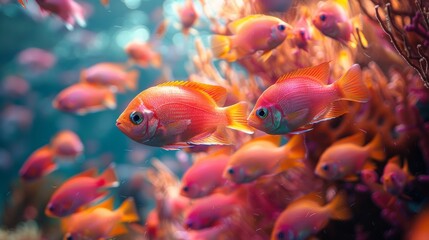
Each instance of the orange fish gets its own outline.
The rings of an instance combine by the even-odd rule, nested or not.
[[[198,13],[196,12],[193,0],[186,0],[184,6],[182,6],[178,7],[177,11],[180,19],[183,34],[188,35],[193,26],[197,20],[198,18]]]
[[[311,236],[316,234],[328,224],[330,219],[341,220],[347,220],[351,218],[351,213],[347,206],[347,201],[345,193],[341,193],[336,195],[334,199],[329,204],[322,206],[320,197],[314,194],[310,194],[292,202],[280,215],[277,219],[274,226],[271,237],[271,240],[286,240],[307,239]]]
[[[146,145],[162,147],[169,150],[193,146],[194,145],[227,145],[231,143],[227,136],[225,128],[235,129],[250,134],[254,132],[247,124],[245,117],[247,109],[247,102],[240,102],[234,105],[226,107],[218,107],[223,105],[227,94],[226,89],[222,87],[195,82],[183,81],[175,81],[173,82],[167,82],[144,90],[133,99],[117,120],[116,125],[125,135],[138,142]]]
[[[257,51],[263,51],[262,59],[265,60],[271,56],[272,50],[281,44],[286,38],[292,27],[280,19],[272,16],[262,15],[251,15],[235,21],[229,24],[228,27],[233,36],[214,35],[211,40],[211,48],[214,56],[232,62],[249,55],[253,54]]]
[[[129,198],[124,201],[118,209],[113,210],[113,198],[109,198],[101,203],[85,210],[72,215],[69,217],[62,219],[63,230],[65,233],[64,240],[93,239],[102,240],[100,239],[109,239],[118,235],[124,234],[128,232],[127,228],[123,224],[123,223],[140,221],[133,199]]]
[[[53,150],[47,145],[45,145],[32,153],[26,161],[21,168],[19,172],[21,178],[27,181],[34,180],[46,175],[57,169],[57,165],[54,160],[55,154]]]
[[[134,41],[130,43],[125,47],[125,51],[132,62],[144,68],[148,67],[150,63],[153,67],[159,68],[162,64],[162,59],[161,54],[155,51],[154,50],[152,46],[148,43],[146,43]]]
[[[369,97],[367,89],[362,80],[360,67],[357,64],[353,65],[343,77],[332,84],[328,84],[329,74],[329,63],[327,62],[313,67],[303,68],[286,74],[278,79],[276,83],[264,91],[257,101],[248,118],[249,125],[269,134],[301,133],[312,129],[312,124],[338,117],[348,111],[348,107],[343,100],[362,102],[366,102]]]
[[[382,140],[381,135],[376,135],[372,141],[363,147],[365,136],[362,132],[356,134],[338,141],[324,151],[321,156],[315,170],[316,175],[329,180],[335,180],[344,179],[353,180],[357,179],[356,174],[360,172],[363,168],[370,169],[376,168],[373,164],[367,161],[370,158],[374,159],[378,161],[383,161],[385,158],[385,151]]]
[[[400,164],[400,160],[398,156],[397,156],[390,159],[384,168],[383,174],[381,178],[382,183],[385,190],[390,193],[394,195],[401,195],[405,187],[414,177],[409,173],[407,161],[401,169]]]
[[[112,109],[116,108],[116,99],[114,94],[109,88],[100,86],[96,86],[91,84],[85,83],[78,83],[73,85],[72,85],[60,92],[53,101],[53,106],[58,109],[62,111],[74,113],[82,115],[92,112],[100,111],[106,108]]]
[[[253,181],[264,175],[278,173],[293,167],[304,167],[303,163],[298,160],[305,158],[306,153],[306,149],[303,136],[299,135],[294,136],[288,143],[283,146],[279,146],[281,140],[281,136],[274,136],[269,135],[256,138],[245,144],[232,155],[224,172],[224,177],[238,183],[245,183]]]
[[[117,88],[119,92],[125,92],[125,89],[136,90],[139,76],[138,70],[128,71],[126,67],[120,64],[110,63],[99,63],[86,69],[81,72],[81,82],[85,82],[97,85],[107,86],[111,86]]]
[[[80,155],[83,151],[83,144],[81,140],[77,134],[69,130],[63,130],[55,135],[51,141],[51,146],[57,157],[67,158],[71,158],[73,159]]]
[[[49,216],[54,217],[64,217],[74,213],[81,207],[92,202],[104,197],[108,194],[107,188],[119,186],[113,166],[109,166],[99,177],[95,176],[97,170],[93,169],[88,170],[69,179],[64,183],[55,191],[46,207],[45,213]]]
[[[85,12],[82,6],[78,3],[73,0],[36,0],[36,2],[39,6],[43,14],[50,13],[56,15],[63,20],[67,29],[72,31],[76,22],[81,26],[85,28],[86,24],[84,13]]]

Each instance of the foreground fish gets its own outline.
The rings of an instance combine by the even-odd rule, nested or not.
[[[233,35],[231,36],[213,35],[211,42],[211,48],[214,56],[231,62],[252,54],[259,50],[263,51],[262,59],[265,60],[271,56],[272,50],[282,43],[286,38],[292,27],[280,19],[272,16],[262,15],[251,15],[235,21],[229,24],[228,27]]]
[[[86,23],[84,15],[84,10],[82,6],[78,3],[73,0],[36,0],[36,2],[40,7],[43,14],[50,13],[54,14],[61,18],[65,24],[66,28],[69,30],[73,30],[76,21],[80,26],[85,27]]]
[[[58,164],[54,161],[55,155],[54,151],[50,147],[46,145],[38,149],[30,155],[19,171],[20,177],[26,181],[35,180],[50,173],[56,169]]]
[[[298,133],[311,130],[312,124],[338,117],[348,111],[348,107],[343,100],[362,102],[366,102],[369,97],[367,89],[362,80],[360,67],[356,64],[351,67],[346,74],[332,84],[328,84],[329,72],[329,63],[325,62],[317,66],[299,69],[290,73],[288,73],[278,79],[276,83],[264,91],[257,101],[248,118],[249,125],[269,134],[275,134]]]
[[[45,213],[49,216],[54,217],[64,217],[74,213],[81,207],[98,199],[105,197],[108,193],[107,188],[119,186],[113,166],[109,166],[100,176],[95,176],[96,170],[92,169],[88,170],[69,179],[64,183],[55,191],[46,207]]]
[[[116,99],[114,94],[109,88],[100,86],[96,86],[91,84],[85,83],[77,83],[61,91],[56,97],[53,101],[53,106],[58,109],[62,111],[74,113],[82,115],[92,112],[100,111],[106,108],[112,109],[116,108]]]
[[[397,156],[390,159],[384,168],[383,173],[381,180],[383,184],[384,189],[388,192],[394,195],[401,195],[405,187],[413,178],[408,169],[408,165],[405,161],[403,168],[400,167],[400,160],[398,156]]]
[[[243,102],[227,107],[218,107],[224,104],[226,96],[226,90],[222,87],[195,82],[179,81],[167,82],[144,90],[133,99],[117,120],[116,125],[122,132],[135,141],[151,146],[163,147],[165,149],[177,149],[187,147],[194,145],[227,145],[231,143],[226,134],[225,128],[235,129],[247,133],[253,133],[253,131],[247,124],[245,117],[247,109],[247,103]]]
[[[291,203],[281,214],[276,221],[271,237],[271,240],[302,240],[307,239],[311,236],[316,234],[328,224],[330,219],[341,220],[347,220],[351,218],[351,213],[347,206],[346,195],[342,193],[336,195],[334,199],[327,205],[323,206],[319,197],[312,194],[303,197]]]
[[[80,155],[83,151],[83,144],[81,140],[77,134],[69,130],[63,130],[55,135],[51,141],[51,146],[57,157],[68,158],[74,159],[75,158]]]
[[[148,67],[150,65],[157,68],[161,67],[162,63],[162,59],[161,54],[155,51],[154,52],[153,46],[152,46],[148,43],[139,42],[135,41],[130,43],[125,47],[125,51],[129,57],[132,63],[134,63],[144,68]]]
[[[323,152],[316,167],[315,171],[316,175],[329,180],[337,180],[342,179],[353,180],[357,179],[356,174],[360,172],[363,168],[370,169],[376,168],[373,164],[367,161],[370,158],[374,159],[378,161],[383,161],[385,157],[385,152],[382,140],[381,135],[376,135],[371,142],[364,146],[362,146],[366,136],[361,132],[352,136],[339,140]]]
[[[104,62],[106,63],[99,63],[86,69],[81,72],[81,81],[97,85],[111,87],[109,86],[116,87],[119,92],[125,92],[126,89],[133,90],[137,89],[137,84],[139,76],[139,72],[136,70],[128,71],[126,67],[120,64],[110,63]]]
[[[306,152],[303,136],[299,135],[294,136],[288,143],[279,147],[281,136],[268,136],[256,138],[245,144],[232,155],[224,171],[224,177],[225,177],[237,183],[244,183],[253,181],[264,175],[278,173],[293,167],[303,167],[302,159],[305,158]]]
[[[69,217],[62,220],[62,224],[63,228],[66,233],[64,237],[65,240],[92,239],[102,240],[100,239],[109,239],[115,236],[127,233],[127,228],[122,224],[128,222],[134,222],[139,221],[138,213],[135,207],[134,201],[131,197],[125,200],[118,209],[113,210],[113,198],[110,198],[97,205],[78,213],[74,214]]]

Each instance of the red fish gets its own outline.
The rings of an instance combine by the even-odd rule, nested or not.
[[[316,66],[300,69],[286,74],[278,79],[276,83],[264,91],[257,101],[248,118],[249,125],[269,134],[275,134],[298,133],[311,130],[312,124],[338,117],[348,111],[347,105],[342,100],[346,100],[360,102],[365,102],[369,99],[368,91],[362,80],[360,67],[356,64],[351,67],[345,75],[332,84],[328,84],[329,72],[329,63],[326,62]]]
[[[153,67],[159,68],[160,67],[162,63],[162,59],[161,55],[157,52],[155,52],[152,46],[148,43],[139,42],[135,41],[130,43],[125,47],[125,51],[129,57],[131,61],[132,62],[144,68],[148,67],[150,63]]]
[[[69,130],[65,130],[56,134],[51,141],[51,146],[56,156],[66,158],[71,158],[73,159],[80,155],[83,151],[83,144],[81,140],[77,134]]]
[[[219,107],[224,104],[226,96],[226,91],[223,87],[194,82],[180,81],[168,82],[144,90],[133,99],[117,120],[116,125],[122,132],[132,139],[145,145],[162,147],[169,150],[193,146],[194,145],[227,145],[231,143],[226,134],[225,128],[235,129],[247,133],[253,133],[253,131],[247,124],[245,117],[247,109],[247,103],[243,102],[227,107]]]
[[[396,195],[401,195],[405,187],[414,177],[409,173],[408,166],[406,162],[402,168],[400,166],[400,161],[399,157],[392,157],[388,162],[384,168],[383,173],[381,180],[383,184],[384,189],[391,194]]]
[[[100,198],[105,197],[108,193],[107,188],[119,186],[113,166],[109,166],[100,176],[94,176],[97,170],[93,169],[88,170],[69,179],[64,183],[55,191],[46,207],[45,213],[49,216],[54,217],[64,217],[74,213],[80,208]]]
[[[72,31],[76,22],[81,26],[85,28],[86,23],[84,15],[84,10],[82,6],[78,3],[73,0],[36,0],[36,3],[39,5],[42,12],[43,13],[47,12],[56,15],[63,20],[67,29]]]
[[[19,173],[22,179],[29,181],[38,179],[50,173],[56,169],[57,165],[54,160],[55,156],[54,151],[50,147],[46,145],[38,149],[32,153],[20,169]]]

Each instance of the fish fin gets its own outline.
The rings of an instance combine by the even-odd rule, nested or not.
[[[323,85],[329,84],[328,83],[328,82],[330,71],[329,62],[325,62],[315,66],[304,68],[299,69],[285,74],[278,79],[276,83],[280,83],[289,79],[296,78],[307,78],[311,80],[315,81]]]
[[[124,225],[125,224],[119,223],[117,223],[110,232],[109,235],[111,237],[112,237],[125,234],[129,231],[128,230]]]
[[[276,170],[275,173],[280,173],[292,168],[304,168],[305,166],[303,159],[298,158],[294,158],[287,157],[280,161],[279,165]]]
[[[363,167],[363,169],[368,170],[376,170],[377,167],[376,166],[373,162],[369,161],[366,161]]]
[[[178,142],[176,143],[162,146],[163,149],[166,150],[170,151],[171,150],[180,150],[182,148],[192,147],[192,146],[184,142]]]
[[[264,62],[268,60],[271,56],[273,52],[272,50],[268,50],[270,51],[265,51],[261,56],[262,61]]]
[[[204,162],[207,160],[210,160],[217,156],[223,155],[227,155],[229,156],[231,154],[232,148],[228,146],[222,146],[221,148],[216,150],[216,151],[209,153],[207,155],[200,157],[198,157],[194,158],[194,164],[196,164]]]
[[[385,148],[384,148],[381,134],[377,134],[374,138],[366,147],[370,154],[370,157],[378,161],[384,161],[386,156],[385,152]]]
[[[332,200],[329,204],[326,205],[327,210],[329,211],[330,215],[331,218],[337,220],[347,220],[351,218],[352,214],[349,207],[348,206],[347,200],[347,196],[345,192],[339,192]]]
[[[292,207],[295,205],[299,205],[303,203],[304,202],[308,202],[315,203],[321,206],[324,204],[324,200],[321,194],[316,192],[312,192],[298,198],[289,204],[287,208]]]
[[[341,78],[334,83],[338,88],[340,92],[341,99],[359,102],[367,102],[369,98],[369,94],[367,88],[364,83],[362,79],[361,69],[358,64],[354,64]]]
[[[301,159],[305,158],[306,156],[306,145],[304,140],[305,140],[303,135],[293,135],[284,147],[286,153],[288,157],[288,158]]]
[[[253,134],[254,132],[253,128],[248,125],[247,120],[247,113],[248,103],[243,101],[242,101],[232,105],[224,108],[228,121],[228,123],[227,128],[228,128],[240,131],[249,134]]]
[[[106,199],[93,206],[89,207],[85,209],[84,210],[84,211],[91,212],[98,208],[103,208],[111,210],[113,210],[114,206],[114,198],[112,197],[110,197]],[[106,195],[105,193],[104,195]]]
[[[313,125],[312,124],[308,124],[304,126],[296,129],[294,131],[288,132],[291,134],[301,134],[312,130],[313,129]]]
[[[230,36],[216,35],[215,35],[211,37],[211,50],[213,54],[213,56],[217,58],[228,59],[228,61],[235,61],[235,60],[231,52],[231,42],[232,40]]]
[[[230,140],[228,139],[228,135],[223,127],[218,127],[215,132],[209,135],[206,134],[198,135],[187,142],[188,144],[201,145],[230,145],[232,144]]]
[[[167,135],[178,135],[184,132],[188,127],[191,123],[191,120],[189,119],[183,119],[185,120],[181,120],[169,123],[164,126]]]
[[[73,14],[73,16],[78,24],[78,25],[82,27],[86,27],[86,21],[84,16],[84,12],[85,12],[82,6],[76,2],[72,1],[70,2]]]
[[[355,182],[359,180],[359,177],[357,175],[353,174],[349,175],[348,175],[342,178],[344,181],[351,182]]]
[[[106,96],[104,100],[104,104],[107,108],[111,109],[115,109],[116,107],[116,99],[115,94],[111,91],[109,91],[109,92]]]
[[[118,183],[117,177],[115,171],[114,164],[110,164],[106,170],[98,177],[100,187],[110,188],[111,187],[115,187],[119,186],[119,181]]]
[[[48,175],[58,169],[58,165],[54,162],[49,163],[48,165],[43,172],[43,176],[44,176]]]
[[[135,222],[140,220],[138,219],[140,219],[136,208],[135,203],[133,198],[127,198],[116,211],[118,211],[121,215],[121,222]]]
[[[300,126],[303,121],[304,123],[304,121],[306,117],[309,113],[309,109],[308,108],[304,108],[294,112],[286,114],[284,117],[286,119],[287,123],[293,126]]]
[[[225,102],[227,95],[227,91],[224,87],[215,85],[211,85],[198,82],[186,81],[168,81],[170,82],[166,82],[159,85],[157,86],[173,86],[184,87],[188,87],[207,94],[218,104],[216,105],[222,106]]]
[[[84,171],[76,175],[72,176],[69,180],[76,178],[85,177],[95,177],[97,174],[97,169],[95,168],[91,168],[89,169]]]
[[[127,73],[127,80],[126,84],[128,89],[132,90],[136,90],[137,88],[139,77],[139,72],[136,70],[134,70]]]
[[[355,144],[360,146],[364,146],[363,145],[365,141],[365,135],[363,132],[359,132],[355,134],[341,139],[336,141],[336,142],[332,144],[332,146],[336,145],[345,144],[352,143],[350,144]]]
[[[410,174],[408,162],[405,158],[404,163],[403,168],[402,168],[404,172],[405,172],[407,176],[407,180],[408,182],[414,180],[415,178],[414,176]]]
[[[243,26],[251,20],[259,18],[264,16],[266,15],[260,14],[253,14],[255,15],[250,15],[234,21],[228,24],[227,26],[231,33],[235,34],[239,32]]]
[[[280,146],[282,138],[282,136],[280,135],[266,135],[258,137],[257,137],[251,140],[244,144],[243,143],[243,147],[247,145],[248,144],[252,144],[256,142],[263,141],[267,141],[272,143],[277,146]]]
[[[157,53],[156,52],[155,56],[152,57],[151,61],[150,61],[152,66],[156,68],[160,68],[162,65],[162,58],[161,54]]]
[[[315,123],[328,120],[339,117],[340,116],[348,112],[348,106],[345,101],[335,101],[328,107],[326,112],[316,119],[315,119],[310,123]]]

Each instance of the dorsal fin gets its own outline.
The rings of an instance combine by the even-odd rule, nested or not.
[[[263,17],[266,17],[266,15],[260,14],[256,14],[254,15],[250,15],[234,21],[228,24],[228,28],[231,32],[231,33],[235,34],[240,31],[241,28],[247,23],[251,20]]]
[[[288,205],[288,209],[289,207],[293,208],[295,205],[299,205],[305,202],[314,203],[320,206],[323,206],[325,202],[324,197],[320,194],[316,192],[311,192],[313,193],[310,193],[298,198],[292,202]]]
[[[198,164],[205,161],[210,160],[216,157],[223,155],[230,155],[232,151],[232,148],[229,146],[221,146],[221,148],[204,156],[199,157],[195,158],[194,163],[194,164]]]
[[[249,144],[252,144],[259,141],[265,141],[270,142],[277,146],[281,146],[280,145],[282,138],[282,136],[280,135],[266,135],[258,137],[257,137],[249,141],[242,146],[243,147]]]
[[[76,175],[75,175],[68,179],[69,180],[81,177],[95,177],[97,174],[97,169],[95,168],[91,168],[89,169],[88,169]]]
[[[315,66],[298,69],[289,73],[287,73],[282,76],[278,79],[276,83],[280,83],[289,79],[300,77],[303,78],[307,78],[311,80],[315,81],[323,85],[329,84],[328,83],[329,75],[330,73],[329,62],[325,62]]]
[[[197,82],[185,81],[170,81],[157,85],[158,86],[171,86],[186,87],[194,89],[205,93],[209,95],[216,102],[218,106],[223,106],[225,102],[227,94],[227,92],[225,88],[220,86],[215,85],[211,85]]]
[[[112,197],[110,197],[106,199],[93,206],[87,207],[89,208],[84,209],[84,211],[91,212],[98,208],[104,208],[109,210],[113,210],[114,206],[114,198]]]
[[[395,164],[400,167],[401,165],[400,159],[399,156],[395,156],[391,158],[391,160],[390,158],[388,162],[391,163]]]
[[[365,134],[363,132],[359,132],[355,134],[341,139],[336,141],[336,142],[332,144],[332,146],[342,144],[350,143],[355,144],[361,146],[363,146],[365,138]]]

